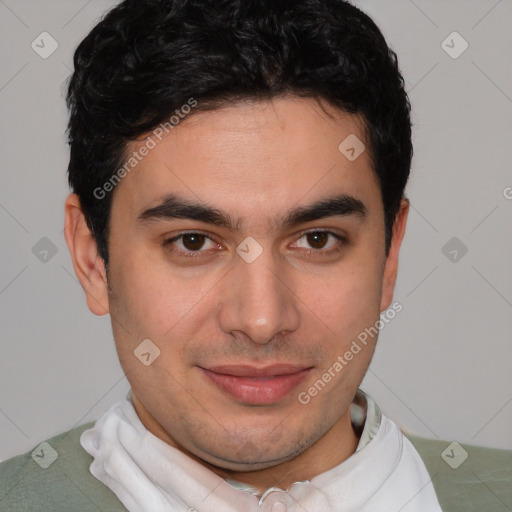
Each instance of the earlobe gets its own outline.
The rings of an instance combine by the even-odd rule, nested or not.
[[[89,309],[96,315],[104,315],[109,312],[108,297],[108,289],[106,271],[103,259],[99,255],[96,242],[88,226],[80,204],[77,194],[69,194],[65,204],[65,225],[64,232],[66,241],[71,257],[75,273],[85,293]]]
[[[398,266],[399,252],[403,238],[405,234],[407,220],[409,209],[409,199],[403,198],[393,226],[393,231],[390,249],[386,259],[383,275],[381,302],[380,308],[382,312],[391,305],[398,271]]]

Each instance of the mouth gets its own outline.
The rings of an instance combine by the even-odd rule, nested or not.
[[[257,367],[241,365],[226,365],[207,368],[198,367],[201,372],[223,392],[240,403],[254,405],[268,405],[277,403],[287,397],[308,375],[312,367],[284,364],[278,364],[265,367]]]

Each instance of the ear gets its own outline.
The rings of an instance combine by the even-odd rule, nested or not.
[[[395,219],[392,232],[392,236],[390,249],[386,259],[383,275],[382,289],[380,309],[383,311],[388,308],[391,304],[397,276],[398,266],[399,252],[406,228],[406,224],[409,210],[409,201],[405,198],[401,200],[400,207]]]
[[[70,253],[75,273],[86,295],[87,304],[91,312],[97,315],[106,315],[109,311],[107,278],[104,262],[98,252],[96,242],[88,226],[77,195],[72,193],[67,199],[65,205],[65,223],[64,234]]]

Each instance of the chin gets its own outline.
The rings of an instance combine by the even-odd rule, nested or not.
[[[201,446],[198,456],[207,462],[220,468],[232,471],[246,472],[266,469],[286,462],[295,458],[301,453],[314,444],[316,439],[301,439],[298,434],[292,442],[289,431],[284,434],[285,438],[270,440],[268,434],[259,440],[256,435],[244,441],[234,435],[230,436],[225,443],[217,443],[213,446]],[[235,438],[238,442],[234,443]]]

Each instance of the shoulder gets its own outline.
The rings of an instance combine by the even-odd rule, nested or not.
[[[447,441],[435,440],[419,437],[406,433],[405,437],[409,440],[421,457],[430,475],[441,506],[444,512],[480,512],[484,510],[512,510],[512,451],[488,448]]]
[[[126,510],[112,491],[90,474],[89,469],[92,458],[80,445],[80,436],[83,431],[92,427],[94,423],[88,423],[51,438],[38,445],[31,451],[0,463],[0,512],[34,512],[51,510],[57,512],[75,510],[85,512],[101,510],[107,512],[125,512]]]

